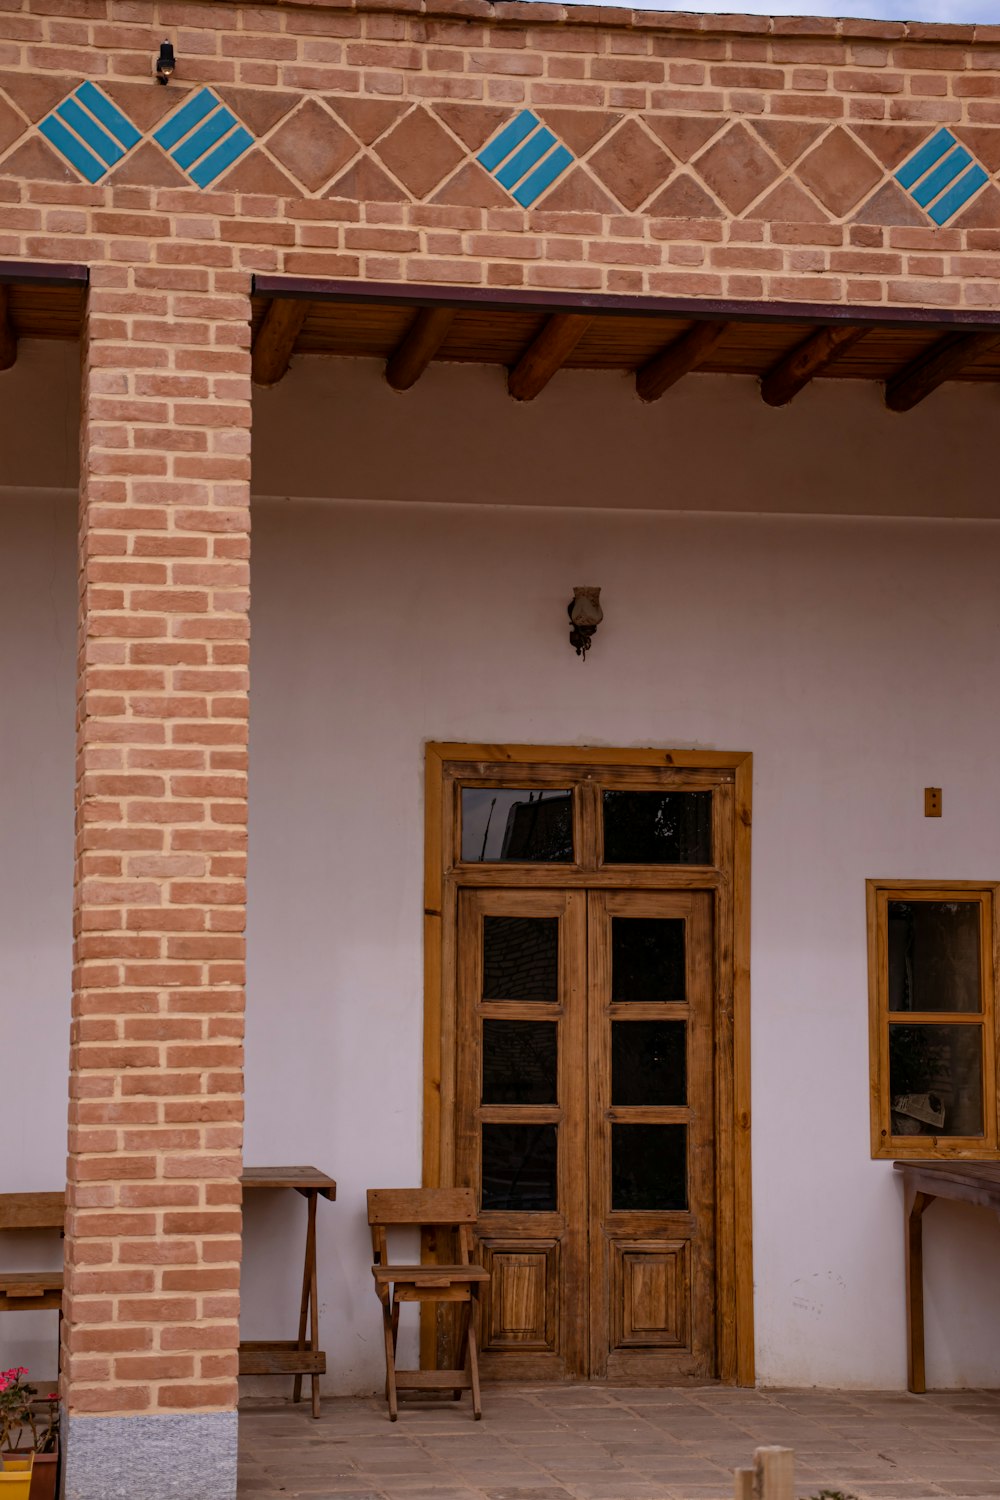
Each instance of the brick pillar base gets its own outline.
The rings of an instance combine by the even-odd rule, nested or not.
[[[246,279],[197,266],[144,267],[142,276],[118,265],[93,268],[84,353],[73,1016],[62,1394],[65,1422],[65,1496],[70,1500],[231,1500],[235,1495],[243,1072],[250,399]]]

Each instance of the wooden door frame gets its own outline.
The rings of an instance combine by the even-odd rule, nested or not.
[[[556,766],[668,769],[733,773],[732,828],[715,880],[701,887],[718,892],[713,940],[717,972],[731,972],[731,996],[717,986],[716,1036],[731,1039],[731,1057],[720,1047],[716,1070],[718,1139],[716,1209],[717,1340],[719,1377],[724,1384],[754,1386],[750,1075],[750,880],[752,757],[748,752],[688,751],[428,742],[425,747],[425,820],[423,1185],[449,1185],[447,1117],[454,1106],[454,1056],[455,978],[449,956],[453,948],[459,880],[450,870],[443,845],[446,764],[494,765],[507,768]],[[434,1364],[436,1338],[433,1325],[427,1320],[421,1330],[421,1363]]]

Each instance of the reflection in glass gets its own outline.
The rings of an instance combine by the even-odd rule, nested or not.
[[[685,924],[683,918],[637,918],[613,916],[612,921],[612,968],[611,997],[613,1001],[652,1002],[683,1001],[686,996],[685,951]]]
[[[686,1023],[682,1021],[629,1021],[611,1022],[612,1062],[612,1081],[611,1102],[613,1106],[673,1106],[686,1104]]]
[[[982,1028],[977,1025],[889,1025],[889,1064],[892,1135],[978,1136],[983,1133],[982,1080]]]
[[[707,865],[712,863],[712,792],[668,792],[604,790],[604,863],[679,864]]]
[[[461,792],[462,846],[461,858],[465,862],[573,862],[572,792],[565,789],[554,790],[487,788],[463,788]]]
[[[611,1128],[612,1186],[612,1209],[630,1211],[687,1210],[686,1156],[687,1152],[687,1126],[683,1124],[613,1124]]]
[[[931,1011],[980,1012],[980,904],[960,901],[889,901],[888,906],[888,978],[890,1011]]]
[[[557,1104],[557,1023],[499,1019],[488,1019],[483,1022],[482,1104]]]
[[[557,1211],[557,1127],[553,1124],[482,1124],[482,1211],[536,1212]]]
[[[558,998],[558,918],[533,918],[485,916],[483,938],[483,999],[555,1002]]]

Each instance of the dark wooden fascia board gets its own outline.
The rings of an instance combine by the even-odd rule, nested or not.
[[[14,283],[39,282],[62,286],[73,285],[87,286],[89,282],[89,268],[84,265],[69,263],[42,263],[0,260],[0,283],[7,284]]]
[[[545,315],[560,311],[610,316],[656,316],[713,321],[775,324],[836,325],[897,328],[922,327],[930,331],[1000,332],[1000,311],[957,309],[942,313],[941,309],[785,302],[771,303],[749,300],[649,296],[578,292],[525,292],[521,290],[318,279],[258,274],[253,280],[253,294],[269,298],[306,298],[311,301],[386,304],[398,306],[509,310]]]

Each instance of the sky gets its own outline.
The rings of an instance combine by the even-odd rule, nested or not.
[[[682,0],[672,5],[666,0],[601,0],[605,4],[620,4],[636,9],[699,11],[732,11],[743,14],[810,15],[960,23],[985,23],[1000,24],[1000,0],[732,0]]]

